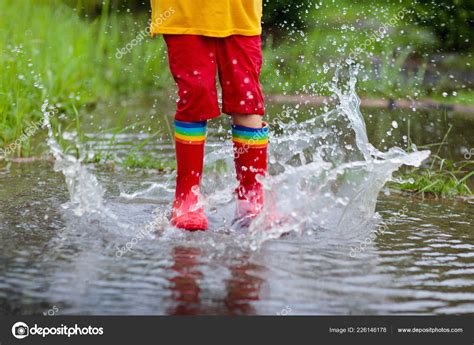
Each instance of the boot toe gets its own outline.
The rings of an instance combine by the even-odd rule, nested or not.
[[[190,231],[204,231],[208,229],[208,222],[203,210],[194,211],[186,212],[182,214],[178,215],[174,214],[171,220],[171,222],[174,226],[178,228],[183,229]]]

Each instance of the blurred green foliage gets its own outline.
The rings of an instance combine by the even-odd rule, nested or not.
[[[435,33],[439,40],[438,40],[436,48],[442,51],[471,51],[474,47],[474,0],[444,0],[440,1],[426,0],[418,0],[413,5],[414,13],[413,18],[418,25],[427,27]]]
[[[138,11],[149,10],[150,8],[150,0],[61,0],[66,4],[77,9],[79,13],[82,13],[88,15],[97,15],[101,13],[104,5],[106,5],[115,10],[120,12],[123,11],[125,12],[132,11],[135,13]]]
[[[264,27],[268,30],[281,32],[285,29],[303,29],[307,23],[308,9],[315,2],[311,0],[263,0],[263,4],[265,8],[263,21]],[[131,12],[136,13],[142,11],[150,10],[150,0],[144,0],[64,0],[62,1],[72,7],[76,8],[78,12],[89,15],[96,15],[100,14],[104,5],[108,5],[113,9],[120,12]]]
[[[440,1],[432,0],[399,1],[385,0],[380,0],[372,7],[389,6],[398,6],[412,9],[412,15],[406,18],[414,24],[427,28],[433,32],[438,39],[428,47],[432,51],[471,51],[474,47],[474,0],[444,0]],[[320,27],[324,22],[325,18],[318,18],[318,8],[322,5],[322,1],[308,0],[263,0],[264,8],[263,25],[265,35],[270,34],[280,38],[292,32],[301,30],[306,31],[315,25]],[[104,4],[117,12],[127,13],[129,12],[136,13],[150,10],[150,0],[62,0],[67,4],[75,8],[78,12],[89,16],[101,14]],[[361,0],[353,0],[351,4],[360,5],[367,3]],[[335,4],[335,10],[340,11]]]
[[[300,0],[296,1],[292,0],[264,0],[263,26],[266,32],[276,33],[280,35],[286,31],[291,30],[304,30],[307,26],[309,21],[308,16],[310,8],[314,1],[310,0]]]

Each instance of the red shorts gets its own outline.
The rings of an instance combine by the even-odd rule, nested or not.
[[[262,63],[261,36],[243,36],[237,35],[221,38],[217,38],[195,35],[164,35],[168,50],[169,63],[171,72],[178,86],[179,101],[178,99],[175,118],[180,121],[195,122],[218,117],[221,113],[218,102],[216,82],[216,72],[218,72],[219,79],[222,90],[222,112],[228,114],[264,114],[264,101],[259,81]]]

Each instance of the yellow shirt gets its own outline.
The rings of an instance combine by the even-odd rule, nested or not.
[[[262,0],[151,0],[152,10],[152,17],[150,31],[152,36],[159,34],[186,34],[201,35],[213,37],[224,37],[232,35],[238,35],[253,36],[261,34]]]

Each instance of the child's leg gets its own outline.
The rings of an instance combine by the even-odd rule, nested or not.
[[[233,116],[232,134],[233,138],[236,173],[239,184],[237,191],[238,200],[237,209],[237,217],[255,217],[261,210],[263,206],[263,188],[257,178],[258,174],[265,177],[267,169],[267,159],[268,127],[261,121],[264,113],[264,102],[259,80],[262,61],[261,46],[261,40],[259,36],[231,36],[222,40],[217,44],[219,76],[223,91],[223,112]]]
[[[215,39],[193,35],[165,35],[165,40],[167,45],[170,68],[178,87],[179,98],[175,118],[175,131],[177,170],[176,191],[171,222],[177,227],[189,230],[207,230],[207,219],[202,208],[198,202],[199,190],[203,167],[204,147],[206,128],[206,120],[220,115],[217,99],[216,82],[216,60]]]
[[[178,87],[178,98],[175,118],[180,121],[197,122],[214,118],[220,116],[220,111],[217,98],[216,77],[216,42],[214,38],[195,35],[164,35],[168,51],[168,58],[171,72]]]
[[[216,45],[219,76],[220,83],[222,88],[223,108],[223,113],[231,115],[241,115],[233,118],[242,120],[249,115],[264,115],[264,101],[259,80],[262,62],[261,40],[260,36],[243,36],[236,35],[227,37],[218,40]]]
[[[237,218],[252,218],[258,215],[262,209],[264,204],[264,193],[262,185],[258,180],[258,176],[263,177],[266,175],[267,167],[268,126],[263,121],[259,128],[249,127],[236,124],[232,125],[232,133],[234,149],[234,156],[236,171],[236,175],[239,185],[236,190],[238,199],[237,208]]]
[[[204,147],[206,131],[206,121],[200,122],[184,122],[175,120],[175,137],[176,149],[177,171],[175,199],[173,205],[172,222],[176,227],[191,230],[203,230],[207,229],[207,220],[203,208],[199,205],[200,187],[200,183],[203,169]]]
[[[232,117],[232,123],[235,125],[239,125],[248,127],[253,128],[261,128],[262,126],[262,116],[258,115],[246,115],[234,114],[230,114]]]

